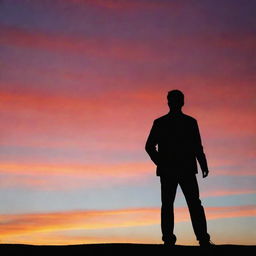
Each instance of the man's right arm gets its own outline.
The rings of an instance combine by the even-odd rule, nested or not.
[[[147,140],[146,142],[145,149],[148,154],[153,162],[157,165],[158,163],[158,154],[159,154],[157,150],[156,151],[156,147],[158,143],[158,128],[155,120],[154,122]]]

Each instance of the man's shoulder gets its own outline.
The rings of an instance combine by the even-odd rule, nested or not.
[[[160,123],[168,121],[170,118],[170,114],[166,114],[166,115],[161,116],[155,119],[154,122],[154,123],[158,124],[156,123]],[[189,122],[197,122],[197,121],[194,117],[187,115],[183,113],[182,112],[181,118]]]
[[[183,118],[191,122],[197,122],[197,121],[194,117],[184,114],[183,113]]]
[[[155,119],[154,122],[154,123],[158,123],[168,120],[168,116],[170,115],[167,114],[162,116],[161,116]]]

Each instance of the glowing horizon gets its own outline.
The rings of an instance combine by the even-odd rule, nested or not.
[[[160,225],[159,218],[160,212],[159,208],[133,208],[129,209],[107,210],[74,211],[64,212],[41,213],[25,214],[11,215],[13,214],[4,215],[0,215],[2,223],[3,232],[1,232],[0,239],[11,243],[16,242],[29,243],[29,239],[33,239],[33,236],[40,233],[45,234],[49,233],[51,237],[51,244],[56,244],[55,239],[59,242],[58,232],[81,230],[102,230],[103,233],[108,233],[107,229],[125,228],[156,225]],[[256,213],[256,208],[253,204],[240,207],[212,207],[206,208],[207,220],[246,217],[253,217]],[[188,211],[185,207],[180,207],[175,209],[176,217],[176,223],[190,221]],[[248,244],[252,244],[254,240],[248,235],[246,239]],[[102,240],[96,238],[93,242],[91,239],[90,243],[96,243]],[[63,244],[72,244],[67,240],[63,239]],[[50,234],[56,233],[58,234],[55,237]],[[24,237],[27,237],[28,241],[24,241]],[[81,242],[79,237],[77,243]],[[76,242],[72,239],[72,243]]]

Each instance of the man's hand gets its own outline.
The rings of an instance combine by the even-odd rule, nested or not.
[[[209,170],[205,170],[201,172],[203,173],[202,174],[203,178],[207,177],[209,173]]]

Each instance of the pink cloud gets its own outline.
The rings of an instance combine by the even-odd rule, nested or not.
[[[99,95],[78,97],[56,96],[43,96],[39,94],[13,94],[2,92],[0,96],[2,111],[8,113],[7,118],[12,111],[12,117],[16,112],[18,122],[16,126],[16,133],[20,129],[28,129],[33,127],[28,122],[24,122],[23,114],[34,122],[33,131],[40,129],[45,132],[58,127],[67,131],[73,130],[74,128],[84,132],[89,129],[94,129],[96,124],[99,127],[109,127],[108,132],[112,131],[116,134],[120,128],[131,131],[131,129],[142,135],[147,129],[148,131],[153,118],[168,111],[163,102],[162,93],[151,89],[140,88],[135,91],[110,91]],[[222,102],[220,102],[211,109],[202,109],[202,106],[191,105],[185,106],[185,113],[187,107],[190,113],[196,113],[200,127],[203,132],[207,137],[220,138],[225,134],[235,136],[254,135],[255,126],[252,109],[242,109],[243,113],[238,113],[242,110],[237,106],[233,110],[225,108]],[[221,101],[220,97],[216,94],[210,86],[209,90],[212,96]],[[243,100],[250,100],[252,94],[243,96]],[[109,120],[119,120],[114,124],[109,122]],[[151,105],[158,100],[159,104]],[[144,117],[140,120],[137,120],[139,116]],[[123,102],[129,102],[129,104],[123,104]],[[235,103],[238,99],[233,98]],[[195,97],[194,102],[198,102]],[[147,119],[147,124],[143,121]],[[5,126],[8,127],[8,121]],[[138,130],[138,121],[140,125]],[[226,150],[224,148],[219,150]],[[22,121],[21,125],[18,124]],[[126,123],[125,127],[122,126]]]
[[[127,1],[123,0],[66,0],[66,2],[70,2],[79,5],[88,5],[106,8],[108,9],[122,11],[127,11],[137,9],[152,9],[164,7],[170,7],[176,10],[176,9],[180,7],[180,4],[175,2],[163,1],[158,1],[138,0],[131,0]]]
[[[0,163],[0,174],[4,175],[5,178],[0,180],[0,187],[2,188],[25,187],[33,189],[46,190],[74,190],[82,188],[105,187],[113,186],[115,184],[120,184],[139,181],[144,182],[151,176],[155,174],[153,169],[151,163],[138,163],[118,163],[109,164],[105,163],[97,164],[85,164],[83,165],[79,164],[67,165],[50,164],[52,165],[42,164]]]
[[[201,193],[202,197],[215,197],[224,196],[237,195],[252,194],[256,194],[256,190],[254,189],[223,189],[219,189],[217,190],[203,191],[205,192]]]
[[[131,150],[136,148],[140,142],[146,135],[144,131],[138,128],[138,123],[143,128],[143,123],[134,115],[134,111],[140,111],[143,116],[145,109],[140,107],[143,102],[148,102],[147,97],[151,98],[150,93],[137,91],[132,93],[111,92],[91,97],[78,97],[70,98],[66,96],[42,96],[39,94],[12,94],[3,92],[0,94],[1,116],[5,123],[1,135],[1,145],[23,145],[43,147],[66,147],[70,148],[79,147],[85,147],[93,149],[107,148],[110,149],[119,149],[125,145],[126,150]],[[123,101],[129,102],[129,104],[122,104]],[[148,131],[150,127],[144,129]],[[139,146],[144,148],[144,145]],[[117,122],[112,120],[118,120]]]
[[[184,58],[184,56],[177,53],[177,48],[184,51],[188,46],[187,42],[190,41],[190,48],[193,44],[196,48],[199,45],[207,49],[216,49],[225,47],[227,48],[231,46],[243,50],[254,49],[255,36],[250,34],[246,36],[246,40],[241,40],[241,37],[232,35],[228,35],[223,39],[215,39],[202,36],[193,37],[181,36],[175,38],[164,35],[160,42],[153,39],[149,41],[134,38],[129,40],[108,36],[101,37],[97,36],[91,37],[87,37],[83,35],[71,36],[60,34],[47,33],[39,31],[32,32],[21,28],[1,25],[0,28],[0,44],[18,47],[24,47],[32,49],[47,51],[66,55],[71,54],[89,56],[95,56],[99,58],[116,59],[123,59],[131,61],[142,62],[152,61],[157,62],[175,62]],[[224,65],[228,67],[230,66],[230,61]],[[155,48],[157,44],[159,47]]]
[[[106,38],[78,36],[67,36],[60,34],[48,34],[41,32],[32,32],[19,28],[14,27],[0,26],[0,44],[8,45],[18,47],[26,47],[31,49],[44,50],[52,52],[56,52],[62,54],[70,54],[90,56],[95,56],[100,58],[123,59],[140,61],[144,62],[145,61],[154,60],[154,61],[166,59],[166,56],[159,56],[159,52],[153,51],[150,45],[135,40],[127,42],[128,41],[115,38]]]
[[[21,146],[42,148],[65,149],[90,149],[93,153],[106,150],[111,153],[116,151],[130,153],[144,150],[144,144],[154,118],[168,112],[163,99],[163,92],[150,89],[141,88],[134,91],[110,91],[98,94],[93,97],[84,95],[80,97],[69,97],[61,95],[46,96],[35,93],[18,93],[14,94],[8,93],[3,90],[0,94],[1,118],[4,124],[1,129],[1,145],[10,146]],[[218,91],[210,87],[209,91],[221,101],[211,109],[204,109],[188,104],[188,113],[197,113],[198,119],[210,166],[213,175],[256,175],[253,166],[249,163],[255,156],[255,148],[250,140],[254,135],[255,125],[253,121],[253,114],[250,109],[242,109],[243,114],[239,112],[242,108],[224,109],[225,96],[219,95]],[[250,100],[252,94],[244,90],[241,94],[244,100]],[[200,95],[192,95],[193,100],[197,105]],[[238,101],[240,96],[234,92],[233,100]],[[42,159],[38,159],[39,163],[43,163]],[[222,168],[232,166],[237,168]],[[224,139],[225,147],[221,140]],[[130,102],[124,105],[123,102]]]
[[[0,163],[0,173],[4,178],[0,179],[0,188],[27,188],[35,190],[41,190],[46,191],[50,190],[59,191],[64,191],[95,188],[96,187],[107,188],[114,185],[127,184],[131,183],[136,184],[148,183],[150,178],[155,177],[155,166],[150,161],[146,162],[113,163],[74,164],[61,164],[31,163]],[[228,189],[219,188],[217,189],[201,191],[203,197],[236,195],[241,194],[254,194],[256,191],[252,188]],[[255,176],[255,173],[229,173],[228,176],[245,175]],[[219,174],[210,173],[210,176],[219,175],[226,175],[228,174],[217,173]]]

